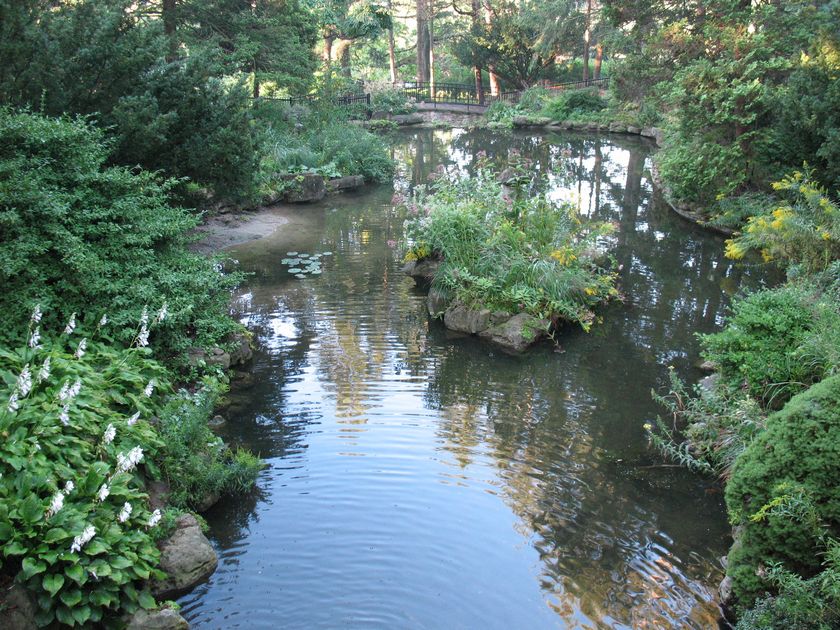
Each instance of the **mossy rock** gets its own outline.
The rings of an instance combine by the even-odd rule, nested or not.
[[[772,561],[780,562],[806,578],[820,571],[821,559],[818,541],[806,525],[792,518],[768,514],[762,520],[751,520],[752,516],[773,500],[784,495],[803,491],[811,498],[821,521],[832,535],[840,535],[840,486],[837,482],[837,465],[840,460],[840,375],[824,380],[792,398],[781,410],[768,417],[766,430],[752,442],[736,461],[726,491],[726,502],[732,521],[743,528],[737,544],[730,550],[727,571],[733,582],[733,590],[739,609],[748,607],[771,587],[761,578],[762,568]]]

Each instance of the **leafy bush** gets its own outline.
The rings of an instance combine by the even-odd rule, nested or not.
[[[389,85],[383,85],[371,90],[371,106],[374,111],[382,111],[391,114],[407,114],[415,112],[417,108],[415,104],[407,99],[403,90]]]
[[[779,203],[779,199],[771,194],[753,192],[749,192],[740,195],[725,197],[717,200],[708,210],[709,218],[707,222],[711,225],[736,230],[741,229],[751,217],[765,214],[769,208],[776,207]]]
[[[436,287],[464,302],[513,313],[524,311],[539,318],[578,323],[587,331],[595,319],[592,308],[617,294],[614,285],[615,276],[593,261],[598,239],[609,230],[605,224],[581,224],[573,206],[554,204],[546,196],[519,194],[510,198],[487,170],[470,179],[446,176],[442,174],[431,190],[421,189],[407,205],[411,216],[406,222],[405,233],[408,260],[435,257],[443,260],[434,281]]]
[[[239,327],[227,314],[230,291],[238,276],[223,275],[212,260],[188,251],[189,233],[197,224],[197,217],[168,203],[168,192],[175,182],[161,179],[147,172],[104,166],[109,154],[101,132],[80,120],[52,119],[28,113],[15,114],[0,109],[0,281],[5,289],[0,297],[0,310],[8,321],[24,321],[36,303],[47,313],[45,323],[56,325],[74,312],[90,326],[105,312],[116,325],[115,334],[120,341],[130,341],[130,333],[145,304],[168,304],[169,316],[152,341],[159,353],[178,353],[191,345],[213,346]],[[0,340],[14,340],[16,331],[7,325],[0,334]]]
[[[699,472],[715,473],[724,478],[728,478],[734,461],[764,428],[766,419],[760,408],[753,399],[741,392],[729,394],[716,387],[706,388],[697,385],[691,393],[672,368],[669,372],[670,390],[664,397],[652,390],[652,397],[669,411],[672,421],[673,430],[660,418],[656,419],[656,431],[650,422],[644,425],[653,444],[665,455],[673,460]],[[676,438],[678,429],[683,431],[683,439]]]
[[[747,608],[769,587],[762,575],[761,566],[774,561],[801,575],[812,576],[820,569],[819,542],[814,536],[814,528],[800,522],[803,518],[790,518],[790,511],[808,516],[807,512],[793,510],[803,501],[792,502],[791,497],[804,496],[815,511],[810,520],[818,519],[835,537],[840,529],[840,493],[836,481],[836,463],[840,457],[840,375],[826,379],[791,399],[784,408],[768,417],[766,431],[751,443],[734,465],[731,479],[726,488],[726,500],[731,520],[742,528],[737,544],[730,550],[727,574],[732,577],[734,592],[740,605]],[[775,506],[788,506],[787,510],[771,509]]]
[[[674,133],[670,133],[665,146],[660,151],[657,159],[662,177],[676,198],[703,204],[711,204],[716,200],[736,193],[745,184],[746,180],[743,170],[731,167],[733,163],[743,163],[742,149],[738,144],[722,145],[709,138],[699,137],[686,138]]]
[[[210,497],[246,491],[253,486],[262,464],[258,458],[244,450],[231,451],[208,427],[207,418],[211,415],[220,389],[211,381],[201,390],[194,394],[183,391],[169,401],[162,411],[158,428],[163,445],[159,455],[162,473],[170,488],[169,499],[174,506],[196,509]]]
[[[547,101],[543,107],[543,113],[555,120],[569,120],[588,117],[607,108],[609,103],[601,97],[597,89],[585,89],[583,90],[571,90],[563,91],[557,96]]]
[[[838,321],[836,305],[817,298],[805,286],[789,285],[771,290],[761,290],[735,302],[724,331],[703,336],[706,358],[718,365],[721,374],[730,391],[742,388],[765,405],[779,407],[789,398],[823,377],[828,366],[822,364],[803,360],[802,350],[824,326],[836,327]]]
[[[94,330],[85,331],[71,319],[60,338],[42,337],[42,315],[39,308],[32,316],[26,345],[14,351],[0,350],[0,433],[5,437],[0,443],[0,576],[14,577],[37,597],[39,624],[91,625],[137,609],[157,607],[148,589],[148,579],[164,577],[156,568],[160,554],[155,544],[167,531],[157,529],[163,514],[149,509],[143,480],[163,474],[173,482],[173,497],[181,505],[193,505],[205,498],[200,492],[234,492],[251,488],[261,465],[255,457],[244,451],[233,453],[210,434],[207,424],[212,397],[179,395],[167,402],[171,389],[168,371],[152,359],[145,339],[152,328],[164,322],[165,311],[134,329],[134,344],[127,350],[112,340],[122,336],[105,317]]]
[[[792,202],[778,204],[772,211],[769,206],[762,212],[749,217],[742,234],[728,241],[726,253],[728,257],[736,259],[743,257],[746,251],[760,251],[766,260],[778,260],[787,265],[798,265],[811,273],[825,270],[830,264],[840,258],[840,207],[832,201],[825,190],[813,184],[809,173],[795,172],[790,176],[774,184],[774,190],[790,194]]]
[[[155,569],[160,555],[149,534],[158,516],[150,514],[138,465],[153,473],[155,466],[146,457],[162,445],[149,421],[161,408],[159,392],[166,389],[165,373],[142,348],[115,349],[105,340],[112,327],[106,325],[83,339],[78,332],[50,341],[42,338],[36,321],[28,345],[16,351],[0,351],[0,375],[3,385],[0,432],[5,436],[0,445],[0,561],[3,573],[15,577],[37,596],[39,624],[45,625],[55,621],[69,625],[94,624],[117,611],[133,612],[139,605],[149,609],[156,605],[145,584],[150,577],[160,575]]]

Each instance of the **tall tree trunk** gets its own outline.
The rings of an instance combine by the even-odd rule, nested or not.
[[[429,70],[429,38],[427,16],[427,6],[425,0],[416,0],[416,9],[417,43],[416,51],[417,59],[417,73],[416,78],[418,82],[428,82],[430,77]]]
[[[589,82],[589,57],[591,41],[591,18],[592,0],[587,0],[586,14],[585,19],[584,44],[583,55],[583,82]]]
[[[603,46],[600,42],[597,43],[595,48],[596,52],[594,71],[594,76],[595,80],[601,79],[601,75],[603,56]]]
[[[173,62],[177,57],[178,43],[176,37],[177,24],[175,12],[177,0],[163,0],[162,5],[162,14],[165,37],[167,41],[167,47],[166,62]]]
[[[488,68],[489,80],[491,95],[496,96],[500,94],[500,83],[498,75],[495,72],[495,64],[488,64]],[[489,4],[489,2],[485,1],[484,8],[484,14],[485,24],[489,26],[492,24],[493,18],[492,10]]]
[[[349,79],[352,76],[351,69],[351,50],[352,40],[346,39],[340,39],[336,47],[336,57],[340,62],[341,74]]]
[[[434,0],[426,0],[429,12],[428,17],[429,51],[429,70],[430,92],[431,99],[435,100],[435,61],[434,38]]]
[[[256,60],[254,60],[253,65],[253,90],[252,95],[254,99],[258,99],[260,96],[260,82],[258,73]]]
[[[388,30],[388,40],[389,62],[391,83],[394,84],[397,82],[397,70],[395,52],[395,43],[393,25],[391,25]],[[389,15],[393,15],[392,4],[392,0],[388,0],[386,4]]]
[[[473,71],[475,83],[476,95],[479,105],[484,105],[484,90],[482,70],[480,65],[473,66]],[[480,18],[480,0],[471,0],[471,16],[473,31],[477,31]]]

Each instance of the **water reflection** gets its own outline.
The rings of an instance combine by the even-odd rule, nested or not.
[[[394,627],[713,627],[719,614],[711,593],[721,573],[717,560],[725,551],[727,526],[720,496],[714,484],[663,464],[646,445],[640,424],[656,412],[648,391],[665,383],[669,364],[690,377],[698,355],[695,332],[712,331],[722,317],[730,289],[756,282],[722,257],[720,240],[699,232],[664,209],[651,192],[647,144],[581,135],[496,134],[455,131],[406,134],[393,147],[405,175],[394,184],[403,190],[423,183],[437,166],[470,174],[480,156],[501,166],[515,153],[531,159],[555,197],[574,201],[582,214],[617,225],[611,249],[620,267],[620,287],[627,300],[603,309],[603,322],[589,334],[567,329],[556,347],[547,344],[520,358],[501,355],[474,338],[454,337],[424,315],[423,296],[404,275],[386,241],[398,237],[404,217],[389,204],[392,190],[386,186],[307,207],[312,225],[294,234],[283,233],[236,249],[242,268],[255,273],[236,305],[258,341],[253,387],[234,396],[228,437],[260,452],[270,463],[256,495],[222,503],[207,516],[222,560],[210,582],[182,600],[186,616],[199,627],[332,627],[336,625]],[[322,276],[301,281],[289,278],[279,263],[287,251],[333,251]]]

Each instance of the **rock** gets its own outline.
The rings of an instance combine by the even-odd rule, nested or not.
[[[440,317],[449,306],[450,301],[441,291],[432,288],[427,295],[427,308],[429,315],[435,318]]]
[[[330,192],[337,192],[345,190],[352,190],[363,186],[365,182],[364,177],[360,175],[353,175],[331,179],[327,183],[327,187]]]
[[[207,421],[207,426],[212,430],[216,430],[223,427],[227,424],[227,420],[221,415],[217,414]]]
[[[163,481],[151,481],[147,483],[147,492],[149,496],[150,507],[153,509],[163,509],[168,505],[168,501],[171,491],[169,484]]]
[[[430,283],[434,278],[441,263],[437,260],[433,258],[425,258],[419,261],[412,261],[406,264],[403,268],[403,272],[412,277],[418,285],[422,285]]]
[[[204,350],[200,348],[195,347],[187,348],[188,362],[191,366],[198,366],[206,362],[208,357],[208,353]]]
[[[718,366],[713,361],[705,360],[699,364],[698,367],[702,371],[711,373],[716,371]]]
[[[615,133],[627,133],[627,127],[625,124],[618,122],[611,122],[608,128],[609,131]]]
[[[401,126],[405,126],[421,124],[425,121],[424,117],[420,114],[416,113],[411,114],[395,115],[391,116],[391,120],[395,122]]]
[[[216,504],[222,496],[218,493],[207,493],[199,500],[194,502],[195,512],[202,513],[208,510]]]
[[[721,582],[718,590],[719,600],[722,606],[727,607],[733,603],[732,595],[733,581],[731,577],[727,575]]]
[[[253,352],[251,348],[249,336],[244,333],[235,333],[233,339],[234,347],[230,354],[230,366],[235,366],[242,365],[250,361],[253,356]]]
[[[193,515],[186,514],[179,517],[176,522],[176,530],[170,538],[160,543],[160,568],[168,575],[164,580],[153,582],[152,589],[157,599],[168,599],[188,591],[211,575],[216,569],[218,560],[215,552],[202,532],[198,523]]]
[[[506,322],[489,328],[480,333],[479,336],[499,346],[504,350],[517,353],[523,351],[541,339],[546,336],[549,322],[545,320],[540,320],[525,313],[520,313],[511,317]]]
[[[280,176],[280,180],[289,184],[283,193],[283,200],[289,203],[302,203],[321,200],[326,194],[326,184],[323,176],[315,173],[304,173],[300,174],[285,174]]]
[[[590,131],[597,131],[600,127],[599,123],[595,122],[588,122],[586,126],[586,129]]]
[[[643,127],[640,131],[640,135],[644,137],[653,138],[655,138],[655,131],[653,128],[649,127]]]
[[[7,630],[36,630],[38,626],[35,620],[36,605],[29,591],[19,584],[14,583],[0,590],[0,628]]]
[[[494,326],[504,323],[511,319],[512,314],[504,311],[496,311],[491,314],[490,319],[490,324]]]
[[[389,113],[384,111],[376,111],[371,114],[371,120],[385,120],[389,118]]]
[[[454,331],[472,334],[477,334],[487,329],[490,323],[490,317],[491,313],[489,309],[472,309],[461,303],[456,303],[448,308],[444,314],[444,323],[447,328]]]
[[[715,373],[708,376],[704,378],[700,381],[699,386],[705,391],[710,392],[714,390],[720,378],[719,374]]]
[[[188,622],[176,611],[170,608],[162,608],[158,610],[150,611],[140,609],[131,616],[126,627],[129,630],[188,630],[189,626]]]
[[[206,357],[205,362],[208,366],[219,366],[225,371],[231,368],[231,355],[222,349],[217,347],[212,349],[209,355]]]
[[[628,126],[627,129],[627,133],[636,135],[640,134],[641,130],[639,127],[633,126]]]
[[[232,390],[246,390],[251,388],[255,385],[256,381],[254,374],[250,372],[237,371],[233,373],[230,386]]]

